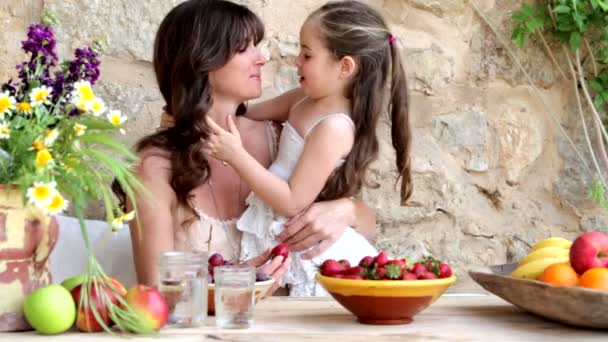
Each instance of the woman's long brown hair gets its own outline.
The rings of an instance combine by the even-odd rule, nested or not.
[[[157,32],[154,47],[153,65],[160,91],[166,103],[166,110],[173,117],[174,126],[144,137],[136,145],[137,152],[141,152],[151,147],[155,147],[167,152],[170,159],[171,173],[170,185],[175,192],[179,203],[188,207],[196,214],[189,198],[191,190],[206,182],[210,171],[208,162],[201,150],[203,141],[208,138],[209,131],[204,119],[211,107],[213,90],[209,82],[209,73],[222,67],[238,52],[244,50],[251,42],[258,44],[264,37],[264,27],[260,19],[246,7],[225,0],[189,0],[173,8],[162,22]],[[115,183],[114,188],[124,207],[125,201],[124,194]],[[246,110],[242,104],[235,114],[241,114]]]

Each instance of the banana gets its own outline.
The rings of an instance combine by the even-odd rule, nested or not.
[[[569,257],[569,249],[559,247],[551,246],[547,247],[541,248],[533,251],[520,261],[519,266],[521,266],[533,261],[550,257]]]
[[[553,264],[558,263],[567,263],[570,257],[567,256],[563,257],[549,257],[532,261],[518,267],[510,275],[517,278],[530,279],[537,279],[544,271],[547,267]]]
[[[570,247],[572,243],[571,241],[564,238],[558,237],[551,237],[542,240],[538,242],[532,247],[531,251],[534,251],[543,248],[552,246],[555,247],[560,247],[566,249],[570,248]]]

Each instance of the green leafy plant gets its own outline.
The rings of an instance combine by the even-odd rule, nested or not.
[[[118,299],[118,304],[112,304],[108,298],[101,299],[107,306],[111,317],[120,329],[145,333],[152,332],[142,327],[139,318],[116,291],[93,254],[84,222],[84,211],[91,202],[103,201],[106,209],[105,214],[110,229],[121,228],[124,222],[133,219],[134,214],[120,211],[117,201],[112,195],[109,185],[115,178],[133,202],[135,192],[143,191],[141,185],[130,170],[137,157],[127,148],[115,141],[115,133],[124,132],[126,116],[119,111],[106,109],[105,102],[93,92],[93,87],[99,76],[99,50],[89,47],[76,50],[74,59],[61,63],[57,58],[51,18],[47,17],[44,23],[31,25],[28,31],[28,39],[22,42],[22,48],[30,59],[18,65],[18,80],[5,82],[0,90],[0,183],[17,187],[23,195],[23,202],[43,215],[54,215],[64,212],[71,204],[79,220],[84,241],[88,251],[88,269],[85,290],[79,305],[90,309],[99,323],[109,332],[109,327],[103,322],[96,306],[91,304],[91,288],[96,287],[97,293],[107,297],[106,292],[98,289],[103,286],[110,288]]]

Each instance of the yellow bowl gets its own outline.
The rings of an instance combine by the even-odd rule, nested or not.
[[[267,292],[274,283],[274,279],[272,278],[268,280],[261,281],[255,282],[254,291],[255,303],[262,299],[262,298]],[[215,301],[214,288],[215,288],[214,284],[208,284],[208,314],[212,316],[215,312]]]
[[[327,277],[317,273],[316,279],[326,291],[343,306],[357,317],[359,322],[369,324],[402,324],[412,322],[412,317],[430,305],[444,293],[456,280],[455,276],[441,279],[425,280],[355,280]]]

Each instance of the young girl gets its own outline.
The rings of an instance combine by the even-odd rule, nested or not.
[[[277,243],[276,239],[288,218],[297,214],[315,201],[355,195],[360,191],[369,165],[378,155],[377,123],[382,113],[390,74],[390,96],[388,109],[391,117],[393,145],[396,151],[396,164],[402,180],[401,201],[405,202],[411,193],[410,160],[409,156],[410,142],[407,93],[404,71],[400,59],[395,37],[390,33],[382,16],[366,4],[356,1],[337,1],[324,5],[309,16],[300,30],[301,51],[296,60],[301,87],[252,107],[245,115],[258,120],[286,121],[280,138],[278,156],[268,171],[243,149],[240,136],[231,118],[227,119],[225,131],[219,124],[209,120],[212,133],[205,147],[205,152],[230,165],[252,189],[253,193],[247,200],[249,206],[236,225],[243,233],[241,245],[241,259],[256,255]],[[307,261],[296,255],[284,280],[290,287],[290,296],[311,296],[325,294],[314,280],[315,268],[327,259],[346,259],[355,266],[363,256],[377,254],[376,250],[365,238],[349,227],[345,227],[344,233],[332,246],[319,256]]]

